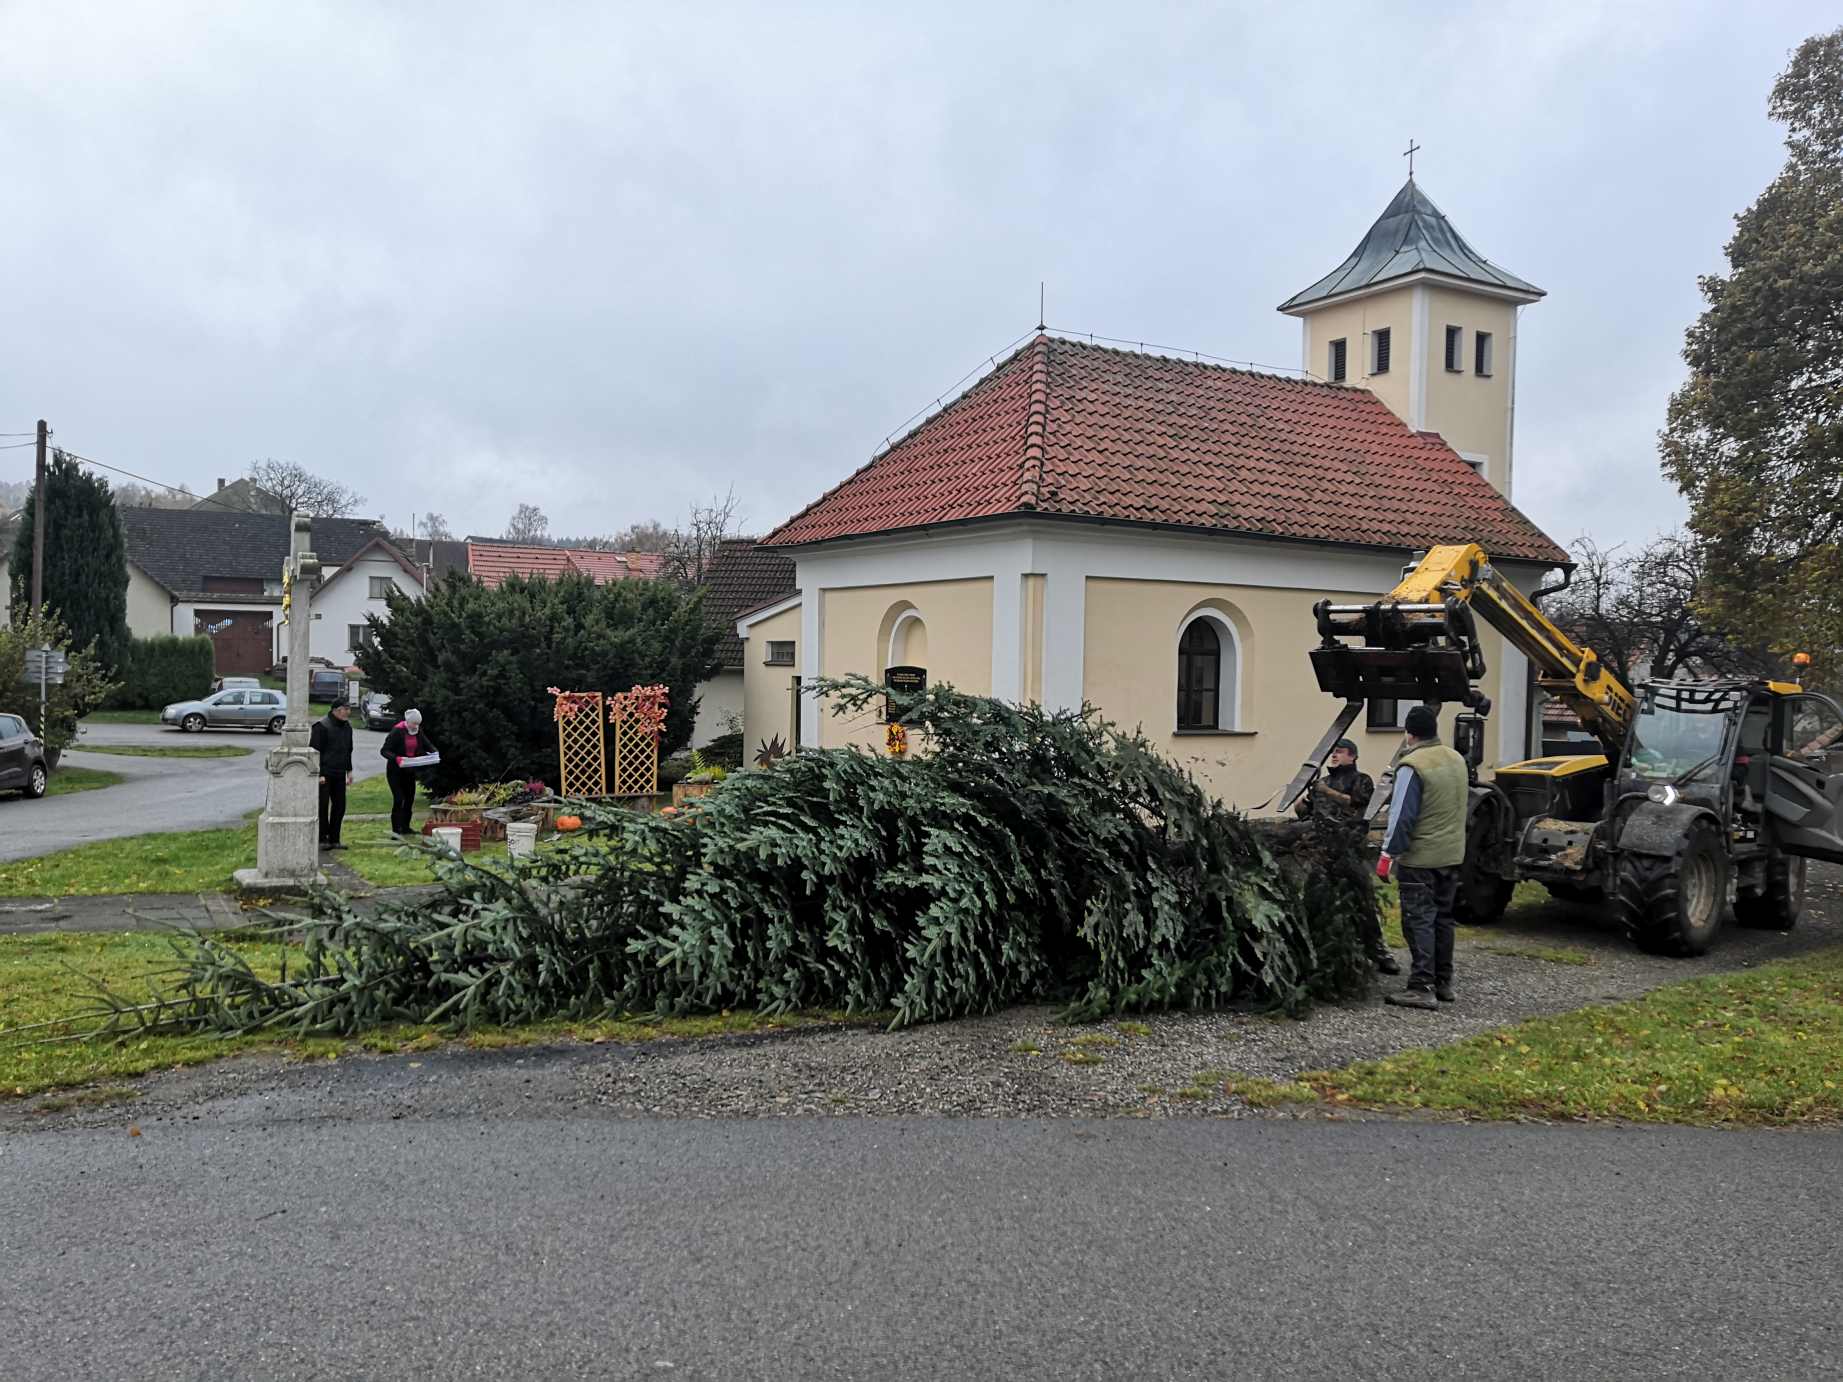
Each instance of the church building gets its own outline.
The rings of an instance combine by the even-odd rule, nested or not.
[[[1295,378],[1041,333],[764,540],[793,561],[795,591],[740,616],[747,744],[882,745],[880,724],[840,720],[799,688],[818,678],[912,666],[966,691],[1072,709],[1086,702],[1123,727],[1137,726],[1227,803],[1249,809],[1266,800],[1291,774],[1338,708],[1317,687],[1307,654],[1317,641],[1313,603],[1372,600],[1394,586],[1412,555],[1440,542],[1478,541],[1519,588],[1533,593],[1569,556],[1511,503],[1518,314],[1543,292],[1476,253],[1411,178],[1343,264],[1278,308],[1301,321],[1303,371]],[[1496,760],[1525,758],[1530,744],[1525,663],[1486,632]],[[1378,773],[1397,743],[1407,706],[1372,701],[1361,742],[1363,762]]]

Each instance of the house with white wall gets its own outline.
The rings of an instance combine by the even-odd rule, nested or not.
[[[281,579],[289,551],[289,518],[284,515],[204,509],[174,510],[131,508],[120,511],[128,557],[128,625],[134,636],[205,634],[213,639],[218,675],[266,673],[281,660]],[[383,526],[367,518],[314,518],[312,537],[323,572],[315,596],[311,656],[341,669],[351,664],[353,627],[364,623],[364,613],[383,613],[385,606],[374,577],[418,598],[423,588],[415,563],[391,546]],[[339,578],[355,563],[362,567],[345,582]]]

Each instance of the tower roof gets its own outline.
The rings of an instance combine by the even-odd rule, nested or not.
[[[1292,313],[1415,274],[1426,273],[1475,285],[1524,302],[1543,297],[1545,291],[1491,263],[1472,248],[1411,176],[1346,260],[1325,277],[1280,304],[1278,311]]]

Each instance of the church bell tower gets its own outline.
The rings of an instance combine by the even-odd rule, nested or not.
[[[1516,346],[1520,309],[1543,298],[1544,291],[1488,261],[1472,249],[1411,176],[1346,260],[1329,274],[1282,303],[1277,310],[1302,320],[1303,366],[1312,377],[1368,388],[1413,429],[1437,433],[1508,498],[1512,493]]]

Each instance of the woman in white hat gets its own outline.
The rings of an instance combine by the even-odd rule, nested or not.
[[[391,831],[396,837],[410,833],[418,768],[403,766],[406,760],[413,760],[438,752],[422,727],[423,716],[419,709],[406,710],[403,719],[388,733],[380,752],[386,762],[386,774],[392,796]]]

